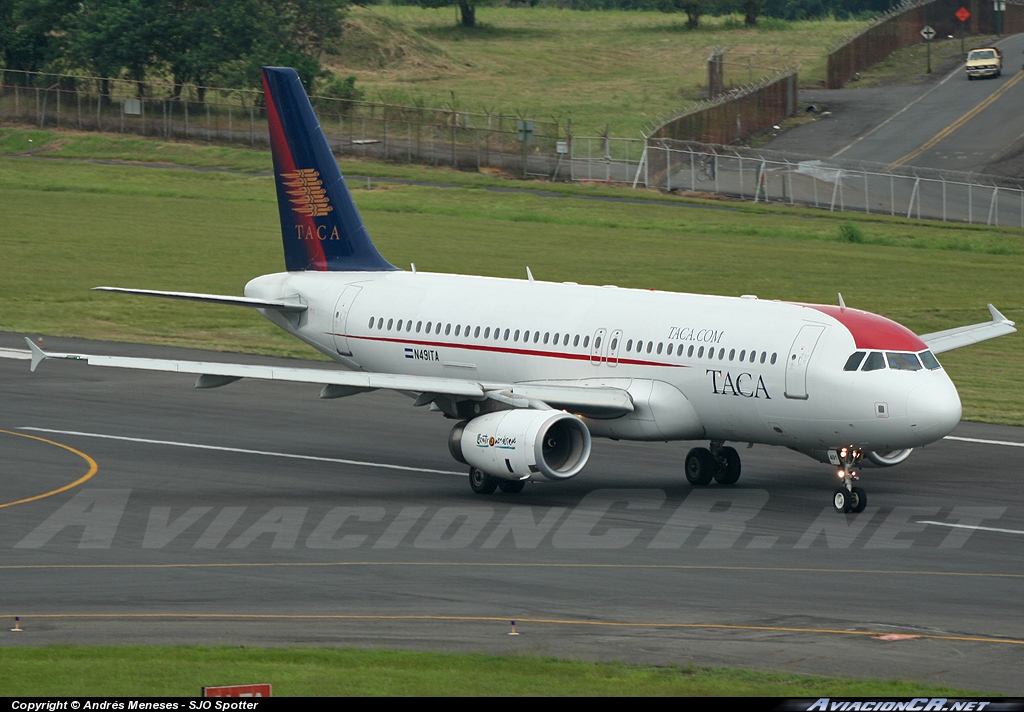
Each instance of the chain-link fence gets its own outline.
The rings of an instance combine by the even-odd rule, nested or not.
[[[269,142],[262,91],[254,91],[147,83],[142,89],[133,81],[5,70],[0,88],[0,118],[47,128],[112,132],[166,138],[266,146]],[[338,154],[466,168],[492,168],[518,175],[550,175],[558,163],[558,143],[569,141],[571,126],[547,121],[529,120],[527,140],[523,140],[521,117],[499,114],[483,114],[457,108],[438,109],[421,106],[405,106],[313,96],[311,100],[333,150]]]
[[[576,137],[571,163],[572,178],[655,188],[673,192],[709,193],[758,202],[813,206],[822,209],[1024,228],[1024,182],[984,175],[901,166],[893,168],[866,162],[800,157],[763,150],[654,138],[647,141],[619,139],[630,146],[617,146],[616,155],[590,156],[578,150],[588,139]],[[604,138],[589,139],[599,146]]]
[[[648,132],[648,138],[697,141],[710,143],[723,144],[738,142],[750,135],[781,121],[795,112],[797,105],[798,67],[777,71],[760,81],[722,95],[713,100],[705,101],[693,106],[674,116],[663,121]]]
[[[920,32],[926,26],[932,27],[939,36],[958,35],[964,30],[969,34],[995,34],[1001,29],[1005,35],[1024,31],[1024,5],[1005,1],[1005,10],[998,14],[990,0],[910,0],[891,10],[859,33],[843,41],[829,52],[827,59],[827,88],[839,89],[856,74],[867,69],[898,49],[925,41]],[[954,15],[962,5],[970,12],[970,19],[963,25]]]

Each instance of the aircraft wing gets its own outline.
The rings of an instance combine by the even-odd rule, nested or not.
[[[990,303],[988,308],[992,317],[990,321],[982,323],[949,329],[920,336],[934,354],[938,354],[1001,336],[1016,332],[1015,323],[1004,316]]]
[[[430,396],[447,396],[456,399],[482,400],[493,399],[520,408],[564,408],[570,410],[598,411],[609,414],[630,412],[635,408],[627,390],[606,386],[591,386],[569,382],[565,384],[517,384],[486,382],[452,378],[295,367],[264,366],[260,365],[48,352],[26,338],[30,353],[7,350],[0,357],[31,358],[31,371],[35,371],[41,362],[47,359],[65,359],[83,361],[93,366],[159,371],[197,375],[196,388],[211,388],[226,385],[243,378],[323,384],[322,397],[338,397],[379,389],[385,389],[422,394],[417,403],[424,404],[432,400]]]

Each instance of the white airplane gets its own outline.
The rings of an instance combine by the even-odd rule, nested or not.
[[[216,388],[246,377],[323,384],[320,398],[336,398],[379,389],[397,390],[457,421],[448,439],[453,458],[469,466],[471,488],[480,494],[520,492],[528,480],[563,481],[580,473],[590,457],[592,436],[641,441],[706,440],[710,445],[689,450],[684,475],[694,486],[735,484],[741,473],[740,455],[727,442],[786,446],[838,468],[833,503],[838,512],[862,512],[868,500],[858,482],[860,465],[892,466],[904,461],[913,448],[939,440],[956,426],[962,413],[958,393],[934,354],[1014,332],[1014,325],[990,305],[991,321],[921,336],[884,317],[845,307],[786,302],[534,281],[480,277],[398,270],[383,258],[372,243],[295,71],[287,68],[264,68],[263,75],[287,271],[255,278],[245,286],[244,297],[103,287],[95,289],[249,307],[348,369],[334,371],[44,352],[29,340],[33,371],[46,357],[85,360],[91,365],[197,374],[196,388]]]

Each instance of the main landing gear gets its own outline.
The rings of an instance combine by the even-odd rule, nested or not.
[[[741,473],[740,455],[733,447],[723,446],[723,441],[712,441],[709,448],[700,447],[691,449],[685,460],[685,472],[687,480],[694,486],[707,486],[713,479],[722,485],[731,485],[737,482]]]
[[[830,460],[835,455],[833,463],[840,465],[836,475],[842,480],[842,484],[834,490],[833,505],[836,511],[842,513],[850,512],[857,513],[863,512],[867,504],[867,497],[864,489],[852,484],[860,478],[854,467],[863,456],[863,451],[852,447],[845,447],[835,451],[830,451]]]
[[[502,493],[511,494],[519,493],[525,488],[526,480],[509,480],[489,475],[480,469],[475,467],[470,467],[469,474],[469,479],[471,488],[475,494],[490,494],[494,493],[496,489],[500,489]]]

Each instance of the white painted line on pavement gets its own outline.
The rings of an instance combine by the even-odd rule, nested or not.
[[[924,524],[928,524],[953,528],[957,528],[984,531],[1003,533],[1017,534],[1024,535],[1024,530],[1017,530],[970,525],[958,524],[926,520],[922,520],[917,523]]]
[[[950,440],[964,442],[983,444],[998,445],[1017,447],[1024,447],[1024,442],[1003,441],[953,436],[945,436],[944,440]]]
[[[17,428],[18,430],[123,441],[139,443],[238,453],[244,454],[323,462],[402,471],[466,476],[466,473],[425,468],[395,465],[352,460],[247,449],[140,438],[74,431],[41,428],[24,426]]]

